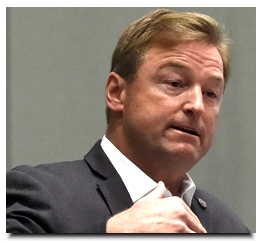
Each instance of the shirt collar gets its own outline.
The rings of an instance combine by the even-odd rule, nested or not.
[[[157,186],[157,183],[149,177],[133,163],[127,158],[107,139],[105,135],[104,135],[101,142],[101,146],[107,156],[113,165],[123,181],[128,191],[133,202],[135,202]],[[181,197],[185,202],[189,206],[191,206],[192,197],[193,197],[196,187],[190,176],[187,174],[182,183],[181,188]],[[166,195],[171,195],[169,191],[167,191]]]

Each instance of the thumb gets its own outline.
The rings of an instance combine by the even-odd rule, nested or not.
[[[138,200],[138,202],[145,201],[153,199],[157,199],[164,198],[166,191],[165,184],[161,181],[159,181],[157,185],[154,189],[149,192],[144,196]]]

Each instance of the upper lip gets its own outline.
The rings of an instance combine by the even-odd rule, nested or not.
[[[191,134],[195,136],[200,136],[200,134],[199,129],[195,128],[196,127],[185,126],[173,125],[175,126],[170,126],[173,128],[181,131],[184,132]]]

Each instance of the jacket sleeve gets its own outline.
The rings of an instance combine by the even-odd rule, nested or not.
[[[58,234],[63,233],[106,233],[106,227],[107,219],[112,215],[106,202],[97,185],[103,181],[103,178],[97,177],[89,168],[84,160],[77,161],[61,162],[57,163],[40,165],[35,167],[25,165],[19,166],[6,173],[6,233],[54,233]]]
[[[55,228],[58,234],[59,232],[59,209],[56,204],[46,187],[34,177],[25,172],[26,170],[16,169],[6,173],[6,233],[45,233],[52,232]]]

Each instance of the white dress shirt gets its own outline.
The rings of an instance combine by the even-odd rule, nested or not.
[[[133,163],[127,158],[107,139],[105,135],[104,135],[101,142],[101,146],[107,156],[113,165],[123,181],[128,191],[133,202],[137,201],[139,199],[155,188],[157,185],[157,183],[149,177]],[[192,199],[192,198],[196,189],[196,187],[190,176],[186,174],[187,175],[184,179],[181,186],[181,194],[180,196],[190,208]],[[167,190],[165,196],[171,196],[171,193]]]

